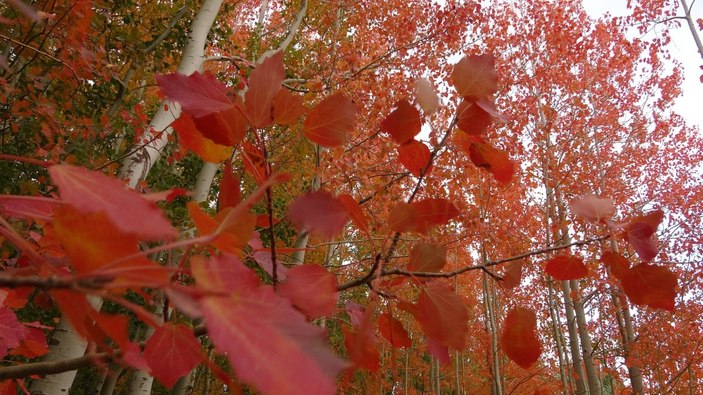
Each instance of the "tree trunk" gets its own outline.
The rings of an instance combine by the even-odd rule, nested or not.
[[[580,296],[579,283],[575,280],[571,280],[569,283],[576,316],[578,331],[582,349],[583,357],[589,388],[589,393],[593,395],[598,395],[602,394],[602,390],[597,369],[594,362],[592,345],[588,331],[582,297]]]
[[[557,308],[557,300],[554,291],[553,282],[550,278],[548,281],[548,300],[552,331],[557,350],[560,373],[560,379],[562,383],[562,393],[565,395],[573,391],[570,378],[566,370],[566,363],[564,359],[564,346],[562,340],[561,325]]]
[[[125,159],[119,174],[120,178],[128,179],[128,186],[134,188],[145,178],[153,164],[158,160],[171,132],[169,125],[180,115],[180,108],[176,103],[172,103],[167,100],[160,104],[145,134],[145,139],[152,140],[147,146],[137,150]],[[178,70],[180,74],[190,75],[202,66],[204,58],[204,50],[208,35],[223,0],[205,0],[191,25],[190,32]],[[63,317],[53,337],[52,346],[44,361],[56,361],[80,357],[85,353],[87,342],[78,335]],[[54,375],[50,375],[41,380],[34,381],[30,387],[30,392],[38,394],[53,394],[68,393],[77,371],[71,371]],[[101,300],[94,301],[91,297],[91,303],[99,310],[102,304]],[[166,105],[169,109],[165,110]]]
[[[492,388],[491,393],[495,395],[502,395],[503,391],[502,390],[500,378],[500,363],[498,351],[498,337],[496,325],[494,303],[495,294],[490,287],[487,274],[484,271],[483,276],[483,284],[484,306],[487,324],[487,327],[491,337],[491,364],[490,369],[492,372]],[[483,262],[486,262],[485,252],[483,255]]]

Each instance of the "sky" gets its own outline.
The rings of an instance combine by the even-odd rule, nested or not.
[[[676,112],[683,116],[690,125],[697,125],[699,129],[703,131],[703,84],[700,79],[703,71],[699,66],[703,65],[703,60],[697,51],[696,45],[686,22],[681,19],[681,27],[675,27],[672,23],[668,25],[672,39],[669,49],[673,58],[681,63],[684,75],[683,94],[677,101],[675,105]],[[617,16],[628,14],[625,0],[584,0],[583,5],[588,14],[595,18],[603,15],[607,12]],[[703,18],[703,0],[687,0],[689,7],[693,2],[692,13],[693,19]],[[654,29],[650,34],[654,35],[663,31],[663,25]],[[678,15],[683,15],[683,10],[680,6]],[[703,32],[699,31],[699,35],[703,36]]]

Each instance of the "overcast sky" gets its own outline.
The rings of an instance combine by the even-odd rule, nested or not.
[[[699,80],[703,72],[700,67],[703,61],[697,51],[696,45],[686,22],[681,19],[681,26],[677,28],[672,26],[670,30],[672,41],[669,47],[672,57],[681,62],[685,79],[683,89],[683,96],[677,100],[675,108],[691,125],[698,125],[699,129],[703,131],[703,83]],[[583,0],[584,7],[588,13],[594,17],[598,17],[609,11],[613,15],[625,15],[627,11],[625,0]],[[693,19],[703,18],[703,0],[693,3],[692,13]],[[655,28],[651,34],[656,34],[664,29],[664,26]],[[680,6],[678,15],[683,15],[683,10]],[[686,1],[690,6],[693,0]],[[703,31],[698,33],[703,36]]]

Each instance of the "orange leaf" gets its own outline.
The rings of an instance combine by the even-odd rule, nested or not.
[[[336,277],[319,265],[310,264],[295,266],[287,272],[287,281],[280,286],[280,295],[286,297],[307,316],[308,319],[313,319],[325,316],[332,315],[336,307],[338,295],[337,288],[337,281]]]
[[[469,154],[470,158],[476,166],[485,168],[494,175],[494,178],[498,181],[506,183],[511,181],[514,173],[514,165],[506,152],[495,148],[486,143],[475,143],[470,145]]]
[[[411,140],[397,147],[398,153],[398,159],[409,172],[415,177],[419,177],[424,174],[429,174],[431,170],[431,154],[429,148],[423,143],[415,140]]]
[[[281,84],[285,77],[285,71],[283,61],[283,53],[278,51],[263,60],[261,64],[258,64],[249,76],[248,89],[245,94],[245,109],[250,121],[254,127],[260,128],[269,126],[273,123],[272,106],[273,100],[281,89]]]
[[[173,122],[173,127],[178,134],[180,143],[185,147],[191,150],[202,159],[207,162],[217,163],[226,160],[231,156],[232,150],[230,147],[214,143],[211,139],[205,137],[198,129],[192,117],[185,112],[177,120]]]
[[[633,303],[673,311],[675,310],[675,305],[677,278],[675,274],[666,267],[645,264],[641,264],[628,270],[624,275],[621,281],[622,286],[625,293]]]
[[[477,56],[464,56],[454,67],[451,76],[454,85],[460,96],[467,97],[472,97],[478,99],[485,98],[497,91],[497,76],[494,65],[494,57],[488,54]]]
[[[298,196],[290,205],[287,216],[301,232],[310,231],[316,232],[327,238],[332,238],[341,232],[349,218],[349,215],[345,206],[337,199],[329,193],[323,190],[319,190]]]
[[[408,266],[408,271],[423,272],[439,272],[444,266],[446,262],[447,249],[442,246],[438,246],[428,243],[420,242],[415,245],[410,254],[410,258]]]
[[[368,224],[365,216],[360,206],[355,199],[351,196],[347,194],[344,194],[337,197],[337,199],[346,209],[348,213],[351,217],[353,223],[362,231],[368,233]]]
[[[212,142],[218,145],[229,146],[234,146],[240,143],[246,134],[247,122],[241,112],[238,108],[232,108],[222,111],[216,112],[200,118],[192,118],[196,128],[204,138],[212,140]]]
[[[268,173],[265,159],[262,152],[252,144],[246,141],[242,143],[243,150],[242,157],[245,168],[245,170],[251,174],[258,185],[262,185],[268,177]]]
[[[421,121],[419,111],[405,100],[402,100],[397,103],[397,107],[381,122],[381,129],[390,134],[393,139],[399,144],[403,144],[409,141],[421,131]]]
[[[251,237],[255,225],[256,217],[250,213],[244,212],[237,212],[238,218],[232,221],[235,225],[231,226],[210,243],[221,251],[239,256]],[[200,235],[210,235],[218,229],[223,218],[236,208],[228,207],[220,211],[216,218],[212,218],[201,209],[197,203],[193,202],[188,202],[187,207],[189,214],[195,225]]]
[[[584,263],[582,258],[573,256],[563,255],[559,255],[547,261],[545,267],[545,271],[554,278],[558,280],[573,280],[582,278],[588,275],[588,269]]]
[[[358,305],[347,305],[347,313],[350,315],[352,324],[356,328],[350,329],[346,326],[341,327],[345,336],[344,341],[345,347],[352,361],[356,367],[366,369],[372,372],[377,371],[380,367],[380,356],[377,339],[373,329],[372,321],[374,308],[371,305],[364,309]]]
[[[536,333],[536,315],[532,310],[521,307],[515,307],[509,311],[505,320],[501,337],[501,347],[509,358],[524,369],[527,369],[535,363],[541,354],[541,345]]]
[[[393,347],[397,348],[410,347],[412,344],[406,330],[401,322],[390,314],[382,314],[379,318],[378,324],[380,333]]]
[[[299,95],[294,94],[286,89],[281,89],[273,100],[273,119],[276,124],[293,126],[297,122],[299,117],[305,113],[306,109],[303,103],[303,98]]]
[[[303,132],[306,138],[313,142],[325,147],[331,147],[341,145],[346,141],[348,133],[353,130],[357,112],[356,105],[349,99],[341,93],[336,93],[323,100],[311,109],[303,125]]]
[[[483,134],[493,122],[492,116],[473,101],[464,99],[457,109],[458,119],[457,125],[460,130],[471,135],[479,135]]]
[[[630,269],[630,263],[625,257],[618,253],[613,251],[606,251],[601,258],[601,261],[608,266],[611,274],[616,278],[622,281],[627,273]]]
[[[123,258],[138,254],[140,239],[135,235],[122,232],[110,221],[105,213],[101,212],[86,214],[69,205],[65,205],[55,211],[54,221],[52,223],[56,238],[61,242],[70,260],[71,266],[76,274],[100,273],[106,270],[127,269],[133,270],[121,270],[117,280],[123,280],[130,284],[134,282],[147,283],[153,282],[165,284],[169,277],[169,272],[160,266],[144,257],[140,256],[124,260]]]
[[[142,238],[153,240],[172,238],[177,234],[159,208],[153,203],[146,200],[137,192],[127,189],[121,181],[98,172],[93,172],[81,167],[66,165],[56,165],[49,168],[52,181],[58,186],[61,196],[61,200],[70,204],[82,213],[104,212],[117,227],[120,231],[134,234]]]

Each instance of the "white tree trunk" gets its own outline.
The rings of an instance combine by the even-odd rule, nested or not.
[[[161,157],[161,151],[168,141],[168,136],[172,131],[169,125],[180,116],[180,107],[176,104],[165,100],[159,107],[153,118],[145,135],[145,139],[149,140],[154,139],[148,145],[136,151],[125,159],[119,173],[120,178],[127,179],[129,187],[135,188],[139,182],[145,179],[152,166]],[[201,68],[204,60],[204,52],[207,36],[214,22],[223,0],[205,0],[191,25],[190,32],[182,58],[177,71],[182,74],[189,75]],[[54,343],[44,361],[56,361],[80,357],[85,353],[87,342],[77,334],[63,317],[53,337]],[[29,389],[32,394],[44,394],[48,395],[68,393],[77,371],[71,371],[54,375],[50,375],[41,380],[34,381]],[[102,304],[101,300],[90,301],[98,310]],[[169,110],[164,110],[167,105]]]

